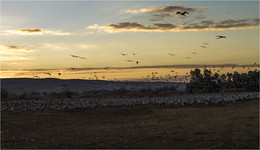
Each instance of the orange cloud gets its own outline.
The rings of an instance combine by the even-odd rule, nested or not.
[[[174,32],[181,31],[190,31],[211,30],[223,30],[238,29],[257,28],[259,24],[259,19],[252,19],[248,18],[250,19],[232,20],[231,19],[218,22],[216,23],[210,20],[205,20],[198,23],[192,23],[184,25],[176,25],[168,23],[153,23],[153,25],[144,25],[136,22],[130,23],[132,22],[124,22],[117,24],[109,24],[105,26],[102,26],[96,25],[96,29],[102,30],[103,31],[112,33],[115,32],[123,32],[128,31],[141,32],[146,31],[155,32],[159,32],[170,31]]]
[[[19,63],[15,61],[19,61],[30,60],[32,59],[31,55],[27,55],[30,53],[34,52],[33,50],[24,46],[8,45],[10,46],[0,46],[1,51],[0,60],[3,62],[8,62],[8,64],[10,64]]]
[[[40,29],[19,29],[21,30],[16,30],[18,31],[30,33],[38,32],[42,32],[42,30]]]
[[[37,28],[30,28],[26,29],[21,29],[9,30],[5,31],[8,33],[22,35],[70,35],[72,34],[67,32],[57,31],[45,30]]]
[[[125,11],[123,12],[126,13],[131,13],[135,14],[147,12],[170,12],[181,11],[185,11],[192,12],[197,11],[201,12],[207,9],[208,8],[196,8],[186,7],[180,6],[176,6],[168,5],[170,6],[166,6],[161,8],[150,8],[152,9],[143,8],[138,10],[134,10],[128,9]]]
[[[34,28],[32,29],[21,29],[9,30],[5,31],[8,33],[22,35],[43,35],[43,30],[41,29]]]
[[[9,46],[0,46],[1,49],[8,50],[15,50],[26,51],[30,51],[32,50],[23,46],[19,46],[11,45]]]

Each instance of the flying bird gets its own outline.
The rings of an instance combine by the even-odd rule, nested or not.
[[[69,55],[72,56],[74,58],[78,58],[80,56],[72,55],[73,54]]]
[[[131,60],[126,60],[124,61],[133,62],[132,60]]]
[[[216,37],[217,39],[226,38],[226,36],[216,35]]]
[[[105,65],[104,69],[109,69],[111,66],[106,67]]]
[[[196,52],[192,52],[191,54],[198,55]]]
[[[187,12],[181,12],[179,11],[175,13],[180,15],[187,16],[184,14],[190,14]]]
[[[202,44],[206,45],[210,45],[208,43],[205,42]]]
[[[77,57],[80,59],[86,59],[88,58],[82,57]]]
[[[207,47],[203,45],[204,46],[199,46],[203,48],[207,48]]]
[[[87,58],[75,55],[69,55],[72,56],[74,58],[84,59],[88,59]]]
[[[129,54],[122,53],[120,52],[122,56],[128,55]]]
[[[51,73],[45,73],[43,74],[51,75]]]
[[[137,55],[137,53],[130,52],[133,54],[131,55]]]
[[[62,73],[58,73],[59,77],[61,74]]]
[[[139,64],[139,61],[136,61],[136,64]]]
[[[170,53],[168,53],[168,55],[172,56],[176,56],[174,54]]]
[[[185,57],[185,59],[192,59],[189,57]]]

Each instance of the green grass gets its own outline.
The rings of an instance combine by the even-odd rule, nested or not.
[[[259,100],[249,100],[217,106],[217,105],[208,106],[204,105],[198,105],[179,108],[168,106],[155,106],[151,105],[130,107],[106,108],[101,108],[89,110],[73,111],[49,111],[27,112],[15,112],[11,113],[7,112],[2,113],[1,120],[1,129],[2,133],[1,144],[1,148],[200,148],[232,148],[236,149],[243,148],[259,148]]]

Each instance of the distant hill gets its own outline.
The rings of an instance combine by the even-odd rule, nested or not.
[[[61,92],[65,90],[68,90],[78,92],[90,91],[103,90],[112,90],[124,88],[124,89],[131,90],[147,89],[149,88],[153,90],[157,88],[168,87],[177,86],[177,90],[179,91],[183,91],[187,85],[184,83],[160,82],[127,82],[113,81],[93,80],[89,80],[73,79],[67,80],[52,78],[39,79],[25,78],[9,78],[7,79],[1,79],[1,89],[5,89],[6,90],[10,93],[17,93],[15,94],[27,93],[40,92],[38,93],[49,92]]]

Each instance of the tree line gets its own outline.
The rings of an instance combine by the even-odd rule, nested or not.
[[[204,69],[202,74],[200,69],[196,68],[198,69],[192,70],[190,72],[190,77],[191,75],[190,81],[187,85],[186,88],[187,92],[192,93],[208,93],[219,92],[228,89],[242,89],[246,91],[259,91],[259,71],[255,70],[254,71],[250,71],[247,73],[243,73],[239,74],[238,72],[223,74],[221,75],[217,73],[214,74],[210,71],[212,70]]]

